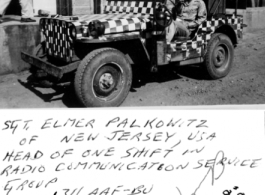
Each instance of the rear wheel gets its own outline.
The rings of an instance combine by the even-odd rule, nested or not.
[[[232,67],[234,55],[234,47],[229,37],[221,33],[215,33],[217,34],[213,34],[211,39],[207,47],[207,52],[205,56],[205,60],[204,64],[207,72],[210,78],[213,79],[219,79],[224,77],[227,76],[230,71]]]
[[[127,96],[131,86],[132,80],[132,73],[131,66],[126,59],[124,55],[119,51],[115,49],[109,48],[104,48],[102,49],[95,50],[86,56],[81,62],[76,73],[75,80],[75,89],[77,96],[83,105],[87,107],[100,107],[119,106],[124,100]]]

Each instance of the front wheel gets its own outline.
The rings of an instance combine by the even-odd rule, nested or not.
[[[211,79],[219,79],[224,77],[227,76],[230,71],[232,67],[234,55],[234,47],[229,37],[221,33],[215,33],[217,34],[213,34],[211,39],[207,47],[207,52],[205,56],[205,60],[204,63],[206,70],[208,74]]]
[[[75,90],[78,98],[84,106],[89,107],[112,107],[119,106],[124,100],[127,96],[129,92],[131,86],[132,80],[132,73],[131,66],[128,62],[125,56],[119,51],[115,49],[109,48],[104,48],[102,49],[95,50],[89,54],[84,58],[80,64],[76,73],[75,80]]]

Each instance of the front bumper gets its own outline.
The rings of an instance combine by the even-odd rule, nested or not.
[[[21,52],[21,56],[22,60],[39,69],[43,70],[50,75],[59,79],[62,78],[65,73],[68,73],[73,71],[76,70],[79,65],[80,61],[77,61],[64,66],[61,66],[59,67],[53,64],[35,56],[30,55],[24,52]]]

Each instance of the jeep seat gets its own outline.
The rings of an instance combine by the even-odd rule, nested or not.
[[[191,37],[190,36],[186,37],[182,36],[175,36],[172,41],[180,41],[178,42],[187,41],[191,39]]]
[[[190,40],[194,38],[197,32],[199,27],[198,27],[193,31],[191,32],[189,36],[185,37],[186,36],[179,36],[178,34],[174,34],[176,35],[174,36],[172,41],[177,41],[182,42]]]

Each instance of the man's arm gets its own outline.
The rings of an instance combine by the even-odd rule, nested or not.
[[[181,17],[182,13],[182,4],[180,0],[174,0],[175,4],[173,6],[171,10],[172,15],[174,20],[176,20],[177,17]]]
[[[197,19],[194,21],[199,25],[204,21],[207,19],[207,12],[205,4],[203,1],[200,1],[200,6],[199,4]]]
[[[203,1],[200,1],[198,8],[197,17],[196,15],[196,20],[192,22],[189,23],[189,27],[191,28],[195,28],[199,26],[200,24],[201,26],[201,23],[207,19],[207,12],[205,4]]]

